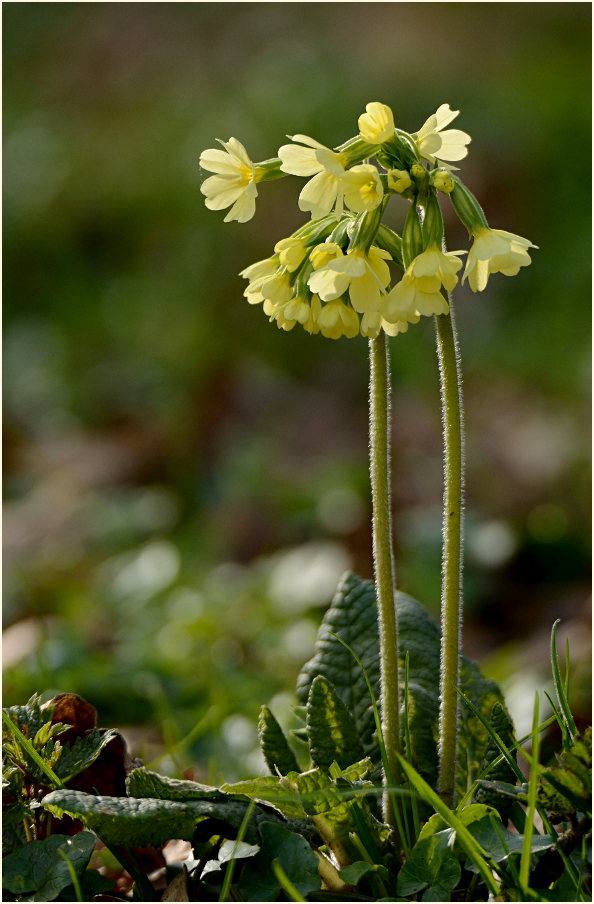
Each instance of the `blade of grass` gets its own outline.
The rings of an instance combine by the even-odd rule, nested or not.
[[[553,714],[555,717],[559,726],[562,736],[562,747],[564,750],[571,746],[571,738],[567,730],[567,726],[565,720],[549,694],[545,690],[545,696],[551,707]]]
[[[458,692],[465,704],[470,708],[473,713],[480,721],[498,747],[501,751],[502,755],[507,761],[520,782],[524,782],[524,777],[522,773],[510,751],[489,723],[478,709],[473,703],[459,688]],[[520,746],[520,742],[516,742],[516,747]],[[497,763],[502,760],[498,759]]]
[[[56,789],[62,789],[66,786],[35,749],[32,744],[12,721],[4,710],[2,712],[2,719],[4,724],[9,730],[19,745],[44,773]]]
[[[57,853],[63,858],[66,863],[74,889],[77,902],[83,902],[84,900],[79,880],[73,865],[70,859],[62,849],[58,848]]]
[[[556,643],[556,628],[561,619],[557,619],[553,625],[551,633],[551,657],[554,685],[560,708],[564,715],[568,731],[572,738],[577,734],[577,729],[569,706],[567,692],[569,685],[568,681],[569,669],[568,646],[567,647],[567,656],[565,665],[566,669],[566,684],[562,680]]]
[[[526,815],[526,821],[520,863],[519,873],[520,889],[523,894],[527,893],[529,889],[532,835],[534,834],[534,817],[536,809],[537,790],[539,766],[539,752],[540,738],[538,722],[539,716],[539,698],[537,692],[535,698],[533,717],[532,742],[528,794],[528,801]]]
[[[287,876],[282,867],[278,859],[272,861],[271,866],[276,877],[289,899],[293,901],[302,902],[306,901],[306,899],[300,895],[300,893]],[[220,900],[226,900],[221,898]]]
[[[444,820],[450,827],[456,831],[456,837],[479,872],[491,894],[496,897],[499,893],[499,886],[493,876],[493,870],[499,872],[497,864],[492,863],[478,843],[456,813],[449,808],[440,797],[416,771],[408,762],[401,757],[401,765],[411,784],[419,794]]]
[[[231,857],[226,869],[224,878],[219,897],[219,901],[228,901],[228,894],[236,864],[234,857],[236,849],[243,840],[252,814],[255,807],[255,801],[251,800],[249,804],[239,829],[235,842]]]
[[[410,732],[409,715],[409,653],[407,650],[405,660],[405,674],[404,697],[404,713],[405,753],[407,761],[412,765],[412,748]],[[411,803],[415,842],[418,837],[420,832],[420,821],[416,796],[412,796]]]

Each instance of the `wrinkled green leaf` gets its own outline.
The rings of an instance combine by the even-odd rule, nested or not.
[[[144,767],[139,767],[128,774],[126,781],[126,787],[129,796],[135,798],[152,798],[166,800],[224,800],[226,795],[216,788],[192,781],[174,779],[151,771]]]
[[[313,656],[304,666],[298,678],[296,691],[299,704],[306,705],[313,681],[319,674],[331,682],[353,718],[360,743],[366,755],[371,757],[376,768],[380,766],[372,704],[363,674],[350,653],[337,639],[338,636],[354,650],[367,672],[377,700],[380,694],[379,643],[376,596],[373,584],[349,573],[343,580],[320,626]],[[439,707],[440,627],[422,605],[399,591],[395,597],[398,621],[401,680],[403,687],[406,652],[409,658],[408,703],[413,765],[431,787],[436,788],[438,776],[437,744]],[[461,797],[478,774],[489,734],[475,715],[461,706],[461,725],[457,780],[458,791]],[[461,665],[461,688],[474,703],[487,721],[495,702],[503,703],[503,697],[495,682],[484,678],[476,664],[462,656]]]
[[[348,710],[353,715],[361,745],[367,755],[376,754],[375,727],[372,705],[364,678],[352,656],[331,634],[335,634],[351,646],[360,659],[378,696],[380,675],[377,609],[373,585],[349,573],[340,585],[330,607],[326,612],[319,630],[313,657],[305,664],[298,678],[296,692],[299,703],[306,706],[310,688],[317,675],[322,675],[333,684]]]
[[[311,759],[314,766],[328,768],[335,760],[342,769],[363,758],[363,751],[354,720],[346,706],[329,680],[319,674],[311,684],[306,710],[306,728]]]
[[[226,823],[236,830],[241,824],[249,803],[245,801],[229,800],[190,800],[180,801],[97,796],[70,790],[59,790],[51,793],[42,799],[42,805],[59,818],[65,813],[75,818],[81,819],[108,845],[158,846],[173,838],[185,840],[191,840],[198,823],[210,817]],[[251,821],[245,834],[248,842],[257,842],[259,836]],[[267,818],[274,819],[272,814]]]
[[[72,838],[62,835],[51,835],[46,839],[27,843],[23,848],[4,858],[2,866],[2,883],[4,888],[16,895],[32,895],[29,899],[35,901],[54,901],[62,890],[71,884],[71,877],[67,864],[58,853],[59,848],[66,854],[76,873],[80,874],[86,869],[97,839],[91,832],[81,832]]]
[[[299,766],[296,759],[278,722],[268,707],[263,706],[261,710],[258,725],[258,733],[263,756],[272,775],[285,775],[291,771],[299,771]]]
[[[588,728],[582,735],[576,735],[570,748],[557,757],[557,764],[541,773],[538,789],[538,803],[547,808],[556,819],[567,818],[579,811],[591,815],[592,811],[592,729]]]

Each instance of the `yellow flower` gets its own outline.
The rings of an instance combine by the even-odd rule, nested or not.
[[[305,257],[307,252],[305,244],[303,240],[295,237],[291,237],[280,240],[274,247],[274,251],[279,255],[279,263],[287,268],[290,273],[297,269]]]
[[[362,164],[353,167],[346,172],[342,179],[342,187],[346,204],[353,211],[359,213],[375,209],[381,202],[384,194],[381,180],[378,171],[374,165]]]
[[[515,276],[521,267],[527,266],[532,262],[527,248],[538,248],[525,238],[505,231],[484,227],[474,232],[474,241],[468,257],[462,281],[468,279],[471,289],[475,292],[485,290],[490,274],[500,272],[508,276]]]
[[[324,304],[317,316],[317,323],[323,336],[330,338],[337,339],[343,337],[352,338],[359,334],[359,319],[353,308],[343,302],[339,299],[335,299]]]
[[[384,310],[384,316],[388,321],[399,322],[405,321],[414,322],[418,315],[429,316],[436,314],[447,314],[449,310],[448,304],[442,293],[442,285],[448,292],[453,289],[457,281],[456,273],[462,267],[462,260],[456,256],[459,252],[441,252],[437,247],[430,247],[413,259],[402,279],[389,293]]]
[[[460,130],[454,129],[443,131],[444,128],[458,116],[460,111],[451,111],[449,104],[442,104],[434,114],[428,118],[416,135],[416,141],[419,152],[423,157],[431,162],[436,160],[443,161],[457,161],[466,157],[468,150],[466,146],[472,139],[468,134]]]
[[[391,109],[386,105],[376,102],[371,102],[366,105],[366,113],[360,116],[358,122],[361,138],[366,141],[372,144],[380,144],[394,136],[395,127],[393,114]]]
[[[201,186],[201,191],[206,197],[205,204],[209,209],[218,210],[231,207],[224,219],[225,222],[231,221],[246,222],[252,218],[255,212],[255,200],[258,194],[256,186],[257,179],[255,166],[250,159],[244,146],[232,136],[227,143],[219,140],[225,150],[215,149],[207,149],[200,155],[200,166],[204,169],[217,174],[206,179]]]
[[[325,147],[314,139],[304,135],[294,135],[293,139],[294,143],[280,147],[278,153],[282,161],[280,169],[284,172],[299,176],[313,176],[301,191],[299,198],[299,208],[304,211],[309,211],[315,220],[327,215],[335,204],[340,210],[342,202],[341,180],[344,173],[344,156]]]
[[[286,331],[291,331],[297,322],[306,327],[311,319],[312,314],[310,305],[308,301],[300,297],[296,296],[282,303],[276,303],[266,298],[264,304],[264,312],[269,316],[270,322],[276,321],[278,327]],[[313,328],[308,331],[312,332]]]
[[[318,270],[326,266],[330,261],[342,256],[343,252],[340,246],[333,242],[326,241],[314,247],[310,254],[310,260],[315,270]]]
[[[322,268],[314,271],[311,275],[308,282],[310,289],[317,294],[325,301],[331,301],[340,297],[348,290],[351,304],[354,310],[360,313],[380,310],[382,298],[390,279],[390,272],[386,260],[391,260],[391,255],[382,249],[372,246],[366,256],[361,250],[356,249],[333,259]]]
[[[255,304],[261,303],[265,300],[261,290],[264,281],[275,274],[279,266],[278,257],[274,256],[257,262],[242,270],[239,275],[249,280],[249,284],[243,293],[249,304]]]
[[[393,323],[388,322],[382,315],[381,312],[373,312],[367,312],[362,315],[360,329],[361,335],[370,338],[376,338],[382,329],[390,336],[395,336],[399,333],[408,331],[408,321],[397,321]],[[418,322],[419,318],[418,316],[410,322]]]

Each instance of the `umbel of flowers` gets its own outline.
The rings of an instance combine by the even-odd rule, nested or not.
[[[447,128],[459,114],[444,103],[416,132],[408,133],[396,127],[392,110],[385,104],[372,101],[358,119],[359,133],[331,150],[313,138],[299,134],[278,149],[277,157],[258,163],[252,162],[244,146],[235,138],[220,142],[223,149],[207,149],[200,156],[200,167],[212,173],[201,185],[207,207],[214,210],[230,208],[224,220],[246,222],[254,216],[259,183],[289,174],[306,179],[298,200],[299,208],[312,217],[307,224],[275,245],[273,255],[245,268],[240,274],[249,281],[244,294],[250,304],[261,304],[265,314],[285,332],[300,324],[309,333],[335,339],[360,335],[374,339],[381,330],[393,337],[423,317],[448,313],[447,294],[457,285],[466,251],[445,251],[438,194],[448,197],[472,240],[462,277],[474,292],[483,291],[492,272],[511,276],[530,263],[529,249],[535,247],[530,241],[512,233],[490,228],[479,204],[451,165],[467,156],[470,136],[461,130]],[[400,236],[383,222],[391,196],[400,195],[412,202]]]

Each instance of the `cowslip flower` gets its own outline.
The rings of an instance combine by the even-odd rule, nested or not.
[[[321,308],[317,316],[317,324],[322,335],[327,338],[338,339],[342,337],[351,338],[359,334],[359,319],[353,308],[346,304],[341,299],[336,299],[325,303]]]
[[[203,151],[200,157],[200,167],[217,175],[209,177],[202,183],[201,191],[206,197],[205,203],[208,209],[217,210],[231,207],[224,219],[225,223],[234,220],[244,223],[250,220],[255,212],[255,200],[258,194],[256,184],[258,180],[255,166],[249,157],[245,148],[237,139],[231,137],[227,143],[218,139],[224,150],[214,148]]]
[[[282,162],[280,169],[284,172],[299,176],[314,176],[306,184],[300,194],[298,203],[301,210],[311,213],[313,219],[318,219],[328,214],[335,204],[340,210],[342,202],[341,180],[344,173],[345,156],[333,151],[308,136],[294,135],[293,143],[279,147],[278,154]]]
[[[371,102],[366,105],[366,112],[359,117],[358,122],[361,138],[366,141],[372,144],[381,144],[394,136],[395,126],[392,110],[388,106],[378,102]]]
[[[466,146],[471,141],[471,137],[466,133],[458,129],[442,130],[458,116],[460,111],[451,111],[449,104],[442,104],[434,114],[428,118],[416,135],[416,142],[419,153],[430,162],[439,161],[458,161],[467,156],[468,150]]]
[[[297,295],[282,303],[277,303],[269,299],[264,300],[263,310],[271,322],[275,321],[281,330],[290,331],[299,322],[309,333],[318,332],[318,328],[315,317],[312,313],[310,300]]]
[[[521,267],[530,265],[531,259],[527,248],[538,248],[528,240],[520,236],[501,230],[481,227],[474,234],[474,241],[469,253],[462,281],[468,280],[471,289],[475,292],[484,290],[487,285],[490,274],[500,272],[508,276],[516,276]]]
[[[457,272],[462,266],[462,261],[457,255],[463,252],[442,252],[436,247],[431,247],[415,257],[405,272],[401,280],[388,295],[384,310],[384,317],[389,321],[406,321],[413,322],[417,315],[430,316],[436,314],[447,314],[450,309],[442,292],[442,287],[451,292],[457,282]]]
[[[249,283],[243,293],[249,304],[258,304],[264,302],[264,296],[261,291],[264,281],[273,276],[279,268],[278,256],[274,256],[262,260],[250,265],[242,270],[239,274],[243,278],[248,279]]]
[[[297,269],[304,259],[307,253],[307,249],[304,240],[294,236],[279,240],[274,247],[274,251],[278,254],[280,265],[286,267],[290,273]]]
[[[342,178],[342,189],[344,193],[344,199],[348,207],[353,211],[359,213],[375,209],[381,203],[384,193],[382,183],[377,168],[369,164],[362,164],[353,167],[346,172]]]
[[[361,249],[355,249],[345,254],[341,253],[321,268],[313,271],[308,282],[310,289],[325,301],[331,301],[342,296],[348,291],[351,305],[356,312],[363,314],[369,311],[380,311],[382,304],[382,299],[386,294],[385,290],[390,280],[390,272],[386,261],[392,259],[390,253],[373,245],[366,255]]]

